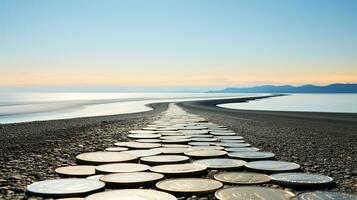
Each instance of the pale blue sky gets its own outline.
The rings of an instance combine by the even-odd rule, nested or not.
[[[50,0],[0,0],[0,68],[2,72],[0,76],[0,86],[6,87],[21,86],[102,86],[109,85],[113,86],[208,87],[217,87],[271,83],[276,84],[301,84],[306,83],[325,84],[335,82],[357,82],[357,1],[351,0],[194,0],[111,0]]]

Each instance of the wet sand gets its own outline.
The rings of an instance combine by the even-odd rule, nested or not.
[[[215,107],[216,103],[242,101],[247,99],[231,99],[231,100],[184,102],[178,104],[187,111],[202,116],[213,122],[227,126],[244,137],[246,141],[263,150],[274,152],[279,160],[296,162],[302,165],[304,171],[319,173],[331,176],[336,179],[337,184],[336,191],[346,191],[350,193],[357,193],[357,114],[300,113],[296,112],[272,112],[233,110]],[[53,170],[58,167],[75,164],[75,156],[80,153],[92,151],[101,151],[118,141],[122,141],[129,130],[141,128],[155,120],[161,112],[167,109],[167,103],[153,104],[154,110],[149,112],[109,116],[72,119],[0,125],[0,199],[23,199],[26,185],[36,181],[58,177]]]

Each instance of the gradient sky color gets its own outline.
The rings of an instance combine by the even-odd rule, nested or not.
[[[146,87],[150,86],[165,87],[218,87],[263,84],[326,84],[336,82],[357,82],[357,1],[353,0],[166,0],[15,0],[0,0],[0,87],[41,87],[104,86]]]

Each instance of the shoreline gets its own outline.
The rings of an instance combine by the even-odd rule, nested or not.
[[[337,187],[332,191],[342,191],[350,193],[357,193],[357,123],[356,125],[357,115],[327,113],[309,113],[237,110],[217,107],[216,105],[225,101],[245,101],[252,98],[237,98],[231,99],[177,102],[176,104],[188,112],[201,116],[212,122],[224,125],[243,136],[247,142],[265,151],[270,151],[276,154],[278,159],[295,162],[301,164],[304,171],[324,174],[332,176],[337,181]],[[108,147],[113,146],[114,142],[126,140],[125,136],[129,130],[141,128],[155,120],[161,113],[167,109],[168,103],[149,104],[154,110],[145,112],[117,115],[81,118],[7,124],[0,125],[0,162],[2,167],[0,171],[0,199],[20,199],[24,197],[24,191],[27,185],[33,182],[58,177],[53,170],[58,167],[75,164],[75,156],[84,152],[103,150]]]

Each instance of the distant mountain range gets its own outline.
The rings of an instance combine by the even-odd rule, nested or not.
[[[299,86],[283,85],[279,86],[269,85],[265,85],[252,87],[238,88],[226,88],[222,90],[213,91],[209,91],[209,93],[357,93],[357,83],[355,84],[345,84],[335,83],[337,84],[332,84],[324,86],[308,85]]]

